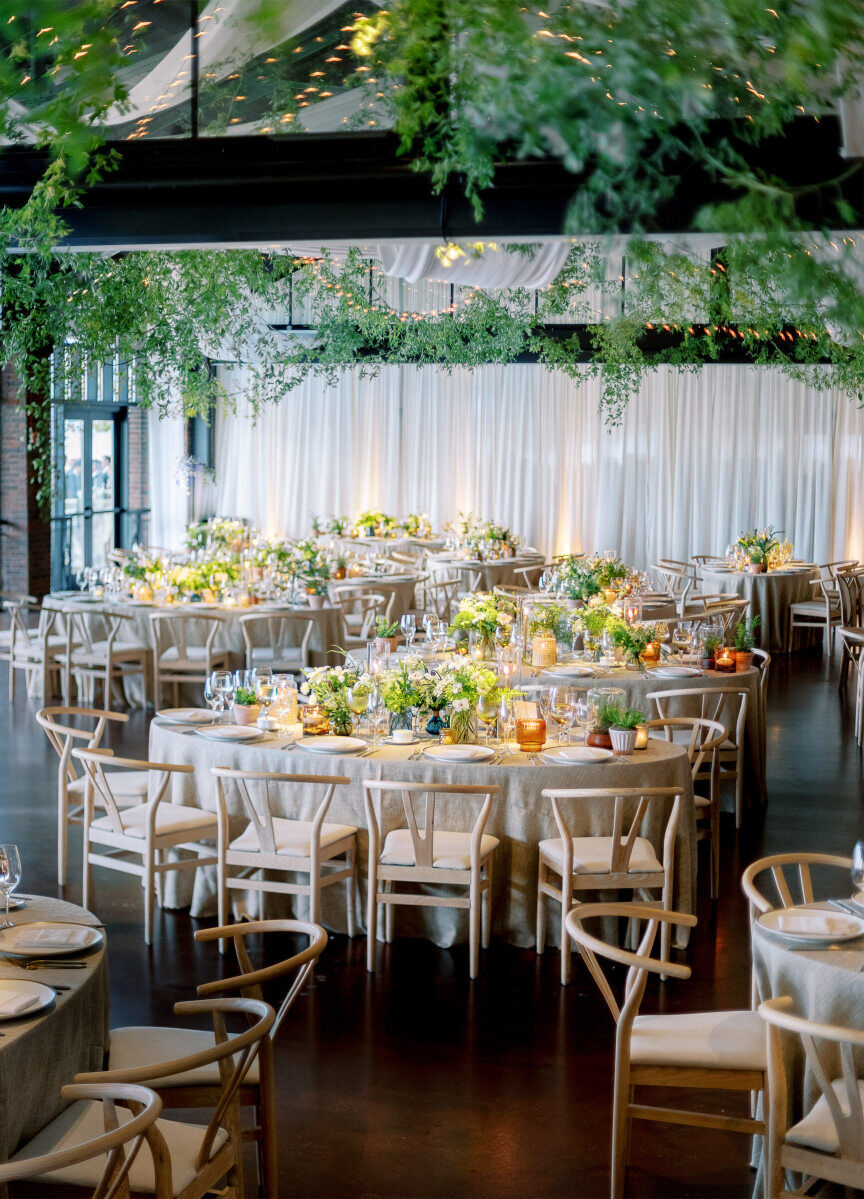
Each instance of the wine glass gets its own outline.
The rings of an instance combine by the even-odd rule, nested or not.
[[[204,685],[204,698],[212,712],[221,710],[223,702],[221,697],[217,692],[215,687],[214,678],[215,671],[206,678]]]
[[[543,593],[548,595],[552,586],[552,573],[548,570],[544,570],[541,574],[539,580],[539,588]]]
[[[401,631],[405,637],[408,650],[410,651],[416,632],[416,617],[412,614],[406,614],[401,617],[400,624]]]
[[[422,617],[422,622],[425,634],[426,642],[429,645],[434,639],[436,629],[437,631],[438,617],[434,613],[427,613]]]
[[[575,705],[575,724],[582,729],[582,738],[584,741],[590,714],[590,707],[587,698],[587,694],[583,693],[578,696]]]
[[[858,841],[854,846],[852,858],[851,878],[854,886],[856,894],[864,889],[864,841]]]
[[[380,736],[386,726],[389,714],[381,691],[376,686],[368,698],[368,711],[370,715],[371,730],[373,737],[373,747],[377,747],[380,743]]]
[[[265,718],[269,718],[269,712],[270,706],[275,696],[276,688],[273,680],[272,671],[268,669],[268,673],[260,675],[257,679],[255,688],[257,697],[261,702],[264,707],[264,714]]]
[[[476,706],[476,712],[479,719],[482,723],[484,727],[484,743],[488,747],[491,730],[497,719],[498,711],[498,705],[494,698],[487,694],[479,696]]]
[[[558,688],[552,687],[538,689],[539,697],[539,708],[542,716],[549,726],[552,723],[557,723],[555,711],[555,694]]]
[[[683,663],[683,656],[685,652],[689,650],[691,642],[691,633],[690,629],[683,625],[676,625],[672,633],[672,645],[678,652],[678,657],[679,663]]]
[[[369,704],[370,696],[368,692],[359,693],[352,688],[346,689],[346,702],[349,709],[353,714],[361,718],[361,724],[363,715],[367,711]]]
[[[0,925],[0,929],[13,927],[13,923],[9,919],[9,897],[19,884],[21,877],[21,867],[18,847],[14,844],[0,844],[0,888],[5,898],[5,912],[4,921]]]
[[[220,697],[221,704],[220,711],[223,713],[233,700],[237,688],[231,671],[215,671],[213,675],[213,681],[214,689]]]
[[[509,745],[510,740],[515,728],[516,719],[515,702],[513,698],[502,697],[498,709],[498,718],[499,738],[506,749]]]
[[[576,718],[576,698],[578,694],[573,687],[563,686],[554,688],[555,695],[552,701],[554,712],[554,717],[563,732],[565,745],[570,743],[571,731]]]

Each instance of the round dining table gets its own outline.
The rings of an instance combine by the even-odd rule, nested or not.
[[[610,759],[588,765],[533,763],[525,753],[511,752],[498,764],[443,764],[424,757],[411,760],[418,747],[383,744],[367,758],[312,752],[283,735],[266,735],[255,743],[217,742],[176,724],[154,718],[150,728],[149,756],[152,760],[193,765],[194,773],[172,776],[170,801],[216,810],[216,794],[211,769],[215,766],[297,774],[339,774],[350,782],[337,787],[326,820],[359,828],[360,897],[365,894],[367,840],[363,780],[376,779],[499,785],[503,790],[494,800],[486,831],[500,840],[495,859],[492,912],[493,934],[518,947],[534,945],[538,850],[540,840],[558,836],[549,801],[540,794],[544,788],[676,787],[684,793],[675,853],[674,907],[687,912],[695,910],[697,850],[691,772],[684,747],[653,739],[646,750],[634,752],[626,762]],[[399,912],[399,933],[425,936],[444,948],[467,938],[467,923],[452,909],[411,907]],[[210,915],[215,909],[215,870],[210,866],[194,871],[194,890],[190,890],[192,871],[173,872],[166,882],[166,907],[191,906],[193,915]],[[310,821],[322,789],[299,784],[273,790],[274,815]],[[608,808],[580,799],[571,809],[574,836],[608,835]],[[436,824],[451,831],[470,831],[471,823],[459,796],[438,795]],[[336,931],[346,931],[343,888],[331,887],[322,891],[322,923]],[[404,814],[399,796],[385,801],[382,812],[382,836],[394,828],[404,827]],[[662,852],[659,812],[655,824],[646,821],[642,832]],[[247,822],[239,806],[231,809],[231,836],[240,835]],[[268,895],[267,905],[288,901]],[[554,919],[550,921],[550,935],[554,941]]]
[[[425,568],[437,579],[456,576],[462,579],[464,592],[491,591],[496,587],[513,586],[525,587],[526,575],[516,572],[542,567],[545,558],[539,553],[525,551],[515,556],[495,559],[468,559],[446,552],[428,555]]]
[[[718,566],[702,568],[702,589],[704,593],[726,594],[733,592],[749,601],[748,615],[752,618],[759,617],[761,622],[755,631],[755,643],[770,653],[788,653],[793,649],[804,649],[819,632],[805,629],[795,633],[794,642],[789,639],[789,611],[792,604],[821,598],[820,593],[810,583],[819,577],[818,567],[811,564],[802,564],[764,573],[752,574]]]
[[[50,986],[63,985],[52,1005],[33,1014],[0,1022],[0,1162],[6,1162],[21,1143],[32,1137],[64,1108],[59,1092],[77,1073],[101,1070],[109,1042],[109,996],[107,958],[104,939],[100,946],[84,954],[76,953],[74,959],[87,962],[83,969],[43,969],[28,972],[9,958],[0,959],[0,980],[26,979]],[[102,927],[91,912],[68,902],[41,896],[21,895],[25,905],[9,915],[15,926],[46,920]]]
[[[752,929],[752,956],[759,1000],[789,996],[793,1001],[795,1014],[817,1022],[861,1030],[864,1025],[864,936],[835,947],[811,950],[793,946],[766,932],[754,921]],[[801,1119],[821,1096],[819,1085],[807,1061],[800,1037],[783,1036],[783,1050],[787,1081],[787,1127]],[[841,1076],[842,1070],[837,1046],[824,1040],[817,1042],[820,1056],[831,1079]],[[858,1078],[864,1076],[864,1051],[858,1049],[854,1054]],[[761,1144],[757,1143],[755,1164],[760,1165]],[[809,905],[818,909],[828,909],[827,903]]]

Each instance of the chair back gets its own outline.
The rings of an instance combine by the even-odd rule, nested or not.
[[[560,789],[544,788],[541,793],[551,804],[553,814],[562,844],[563,857],[562,874],[568,878],[573,872],[573,834],[565,813],[566,807],[577,801],[586,801],[593,806],[599,806],[608,817],[605,821],[611,836],[610,860],[608,869],[596,873],[600,876],[628,874],[635,844],[645,820],[657,809],[667,814],[663,840],[663,858],[664,868],[672,862],[683,793],[680,788],[637,788],[602,789],[598,788]]]
[[[248,771],[219,767],[211,768],[211,774],[215,779],[218,811],[228,817],[228,794],[232,785],[240,798],[243,811],[255,830],[260,852],[264,854],[276,854],[276,847],[271,796],[271,788],[281,789],[288,785],[308,785],[323,788],[323,794],[318,802],[313,820],[310,841],[313,857],[320,843],[320,833],[337,785],[347,785],[351,780],[345,776],[312,775],[259,771]]]
[[[846,626],[854,626],[860,623],[863,571],[838,573],[834,578],[840,603],[840,624]]]
[[[176,648],[179,658],[189,657],[187,651],[190,646],[197,648],[203,646],[209,659],[218,632],[224,621],[224,617],[218,614],[204,612],[200,614],[191,612],[157,612],[149,615],[151,633],[154,649],[157,659],[168,648]],[[202,640],[202,626],[207,631]]]
[[[286,918],[252,921],[195,931],[195,939],[202,942],[232,938],[241,974],[225,979],[219,979],[199,985],[197,992],[200,997],[235,991],[245,998],[263,999],[262,985],[278,979],[290,978],[289,987],[277,1011],[269,1036],[273,1040],[328,942],[328,935],[321,926],[312,922]],[[305,949],[283,960],[258,969],[254,968],[248,952],[246,941],[248,937],[268,934],[297,935],[309,938]]]
[[[746,868],[741,881],[742,889],[750,904],[751,915],[766,912],[779,907],[785,908],[815,902],[811,874],[811,866],[837,867],[847,873],[852,869],[852,859],[843,856],[812,852],[773,855],[759,859]],[[760,889],[768,879],[762,880],[759,875],[770,875],[779,903],[774,902]],[[787,872],[795,879],[799,896],[794,895]]]
[[[749,607],[749,601],[732,593],[726,593],[718,596],[710,596],[696,597],[702,600],[705,616],[713,621],[719,621],[723,629],[724,636],[730,633],[733,626],[737,625]]]
[[[391,590],[389,595],[357,587],[333,588],[333,597],[340,608],[347,627],[347,617],[354,617],[360,626],[355,634],[367,641],[373,637],[376,621],[379,617],[388,617],[396,592]]]
[[[111,784],[124,770],[149,771],[151,775],[147,805],[152,811],[151,818],[155,820],[155,810],[162,801],[173,774],[190,774],[195,771],[192,765],[161,763],[114,756],[111,749],[72,749],[72,756],[82,762],[89,784],[87,802],[87,820],[90,816],[93,802],[93,794],[97,795],[106,809],[112,832],[123,836],[123,827],[120,815],[121,807]],[[104,765],[112,766],[112,773],[106,775]]]
[[[690,978],[691,970],[687,965],[653,957],[652,952],[661,924],[692,928],[698,922],[694,915],[661,909],[649,904],[625,902],[581,903],[568,913],[565,919],[567,933],[579,947],[583,959],[609,1008],[617,1027],[617,1043],[619,1050],[627,1046],[631,1029],[643,997],[649,973],[684,979]],[[647,922],[636,951],[626,950],[596,937],[585,928],[586,921],[605,917],[613,917]],[[598,958],[628,967],[622,1003],[620,1004]]]
[[[717,722],[732,731],[737,747],[741,747],[745,729],[749,698],[749,691],[733,686],[705,688],[678,688],[648,693],[646,699],[654,701],[659,719],[666,720],[677,715],[698,715],[699,719]]]
[[[128,1195],[127,1177],[141,1147],[159,1116],[163,1100],[152,1090],[143,1086],[124,1083],[100,1083],[66,1085],[61,1090],[61,1097],[67,1101],[102,1102],[105,1132],[78,1145],[0,1165],[0,1185],[20,1179],[31,1179],[105,1156],[106,1160],[93,1195],[93,1199],[111,1199],[119,1194]],[[117,1107],[128,1108],[132,1114],[129,1120],[121,1124],[117,1115]],[[159,1155],[153,1154],[157,1180],[162,1181]],[[157,1186],[157,1193],[163,1193]]]
[[[766,706],[771,656],[767,651],[758,647],[754,647],[752,652],[753,654],[753,664],[759,671],[759,694],[763,712]]]
[[[72,753],[76,741],[86,741],[85,749],[98,749],[108,721],[127,722],[130,716],[105,710],[81,707],[48,706],[36,713],[37,724],[45,731],[50,743],[59,756],[59,779],[62,786],[72,782],[78,777],[72,758]],[[84,718],[96,721],[95,728],[86,729],[59,722],[60,717]]]
[[[67,652],[73,648],[85,651],[89,656],[94,653],[95,642],[106,642],[106,651],[109,655],[115,643],[120,637],[124,624],[129,624],[133,618],[130,614],[95,605],[65,604],[60,609],[66,629]]]
[[[689,733],[687,748],[688,759],[690,763],[693,781],[707,779],[716,780],[717,764],[717,753],[721,745],[729,737],[729,730],[718,721],[694,717],[672,717],[670,718],[649,720],[645,723],[650,735],[651,730],[662,730],[667,741],[673,742],[676,731]]]
[[[297,646],[296,637],[300,632],[299,651],[300,662],[304,664],[308,661],[308,649],[315,623],[307,614],[298,612],[283,612],[270,614],[247,614],[240,617],[239,623],[244,643],[246,669],[251,669],[253,665],[253,654],[255,650],[268,650],[273,661],[279,661],[285,647]]]
[[[380,838],[380,821],[376,806],[384,795],[399,793],[414,853],[414,866],[419,871],[433,871],[436,797],[444,794],[478,798],[479,802],[471,831],[470,859],[474,861],[478,860],[482,837],[490,814],[493,797],[502,791],[499,785],[491,786],[378,780],[364,781],[364,793],[369,839],[369,852],[376,857]]]
[[[651,565],[650,571],[655,581],[676,604],[679,614],[683,614],[687,596],[693,586],[694,580],[687,564],[674,564],[670,561],[668,565],[662,562]]]
[[[42,642],[44,651],[44,643],[50,635],[58,615],[57,610],[40,608],[37,628],[33,631],[27,626],[26,617],[30,608],[26,602],[6,602],[2,605],[10,617],[10,648],[13,658],[18,647],[29,648]]]
[[[422,588],[423,606],[425,611],[432,611],[439,620],[445,620],[450,623],[452,609],[460,592],[461,578],[447,579],[437,577],[424,583]]]
[[[839,1154],[831,1156],[832,1163],[839,1157],[864,1166],[864,1108],[855,1056],[864,1053],[864,1033],[861,1029],[823,1024],[795,1015],[791,997],[777,997],[761,1002],[758,1011],[768,1026],[768,1085],[771,1098],[770,1129],[780,1141],[785,1136],[787,1084],[783,1047],[783,1033],[789,1034],[802,1045],[810,1074],[817,1084],[830,1115],[839,1145]],[[826,1060],[830,1049],[839,1061],[839,1071],[834,1063]],[[770,1194],[782,1194],[782,1188],[772,1189]],[[862,1177],[856,1172],[859,1186]]]
[[[230,1109],[236,1108],[237,1092],[257,1055],[262,1039],[267,1036],[275,1020],[274,1008],[260,999],[232,998],[185,1001],[173,1005],[176,1015],[213,1015],[215,1045],[178,1059],[124,1069],[76,1075],[75,1082],[118,1082],[157,1084],[160,1079],[197,1070],[215,1063],[219,1064],[221,1088],[219,1097],[201,1142],[195,1161],[195,1170],[200,1173],[211,1159],[214,1141]],[[246,1029],[229,1037],[226,1019],[233,1015],[245,1018]]]

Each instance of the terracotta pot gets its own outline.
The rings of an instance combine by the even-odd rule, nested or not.
[[[765,572],[765,567],[764,563],[749,563],[746,568],[748,573],[755,574],[760,574]]]
[[[347,568],[339,568],[334,571],[333,578],[336,580],[344,580],[347,576]]]
[[[260,705],[244,705],[232,704],[232,709],[234,720],[237,725],[252,725],[256,723],[260,713]]]
[[[736,650],[734,654],[736,665],[736,672],[743,672],[748,670],[752,665],[753,655],[752,651],[740,651]]]
[[[392,637],[386,638],[375,637],[375,646],[376,652],[381,653],[385,651],[392,653],[396,652],[401,636],[397,635]]]
[[[591,747],[612,749],[612,740],[609,732],[587,731],[585,739],[585,745]]]
[[[323,595],[318,595],[307,592],[309,608],[313,610],[321,610],[324,606],[327,597]]]

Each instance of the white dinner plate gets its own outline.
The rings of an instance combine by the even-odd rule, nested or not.
[[[264,730],[260,729],[253,725],[240,725],[215,724],[194,729],[195,734],[207,739],[230,742],[245,742],[258,739],[264,735]]]
[[[49,1006],[56,999],[56,992],[50,987],[40,983],[22,979],[5,979],[0,981],[0,1001],[11,993],[29,994],[32,998],[32,1002],[24,1009],[16,1013],[5,1013],[0,1010],[0,1020],[15,1020],[27,1017]]]
[[[774,938],[786,943],[798,945],[811,945],[816,948],[864,937],[864,918],[833,910],[817,909],[805,906],[774,910],[760,914],[756,921],[764,931]],[[807,921],[828,921],[826,928],[809,930],[805,927],[781,928],[782,922]]]
[[[545,668],[543,673],[550,675],[568,677],[594,677],[596,672],[593,666],[586,663],[567,662],[560,663],[553,667]]]
[[[678,666],[669,665],[656,667],[650,670],[649,675],[666,678],[697,677],[701,677],[703,672],[699,669],[694,667]]]
[[[481,763],[487,761],[494,756],[495,750],[483,746],[469,745],[433,745],[423,751],[424,755],[434,760],[442,762],[467,763]]]
[[[614,757],[613,751],[605,748],[591,747],[564,746],[551,748],[543,751],[541,757],[556,764],[583,764],[600,762]]]
[[[298,748],[313,752],[343,755],[351,755],[367,748],[368,743],[358,738],[333,736],[328,735],[305,738],[298,744]]]
[[[173,723],[183,724],[206,725],[214,724],[220,719],[219,714],[208,709],[184,708],[171,708],[160,710],[155,714],[159,717]]]
[[[126,600],[122,601],[125,605],[136,607],[156,607],[155,601],[151,600],[144,600],[131,598]]]
[[[10,928],[0,929],[0,953],[27,959],[59,958],[88,952],[100,944],[105,937],[101,929],[70,922],[37,921],[15,925]],[[53,931],[60,935],[73,930],[82,930],[86,934],[81,942],[76,944],[58,945],[16,945],[17,938],[27,932],[35,932],[43,930]]]

